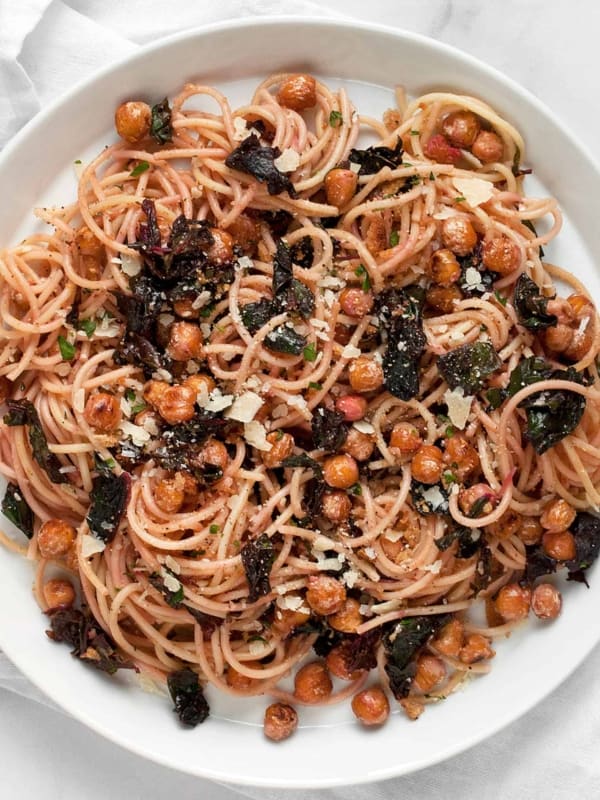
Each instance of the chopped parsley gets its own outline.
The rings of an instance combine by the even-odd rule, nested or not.
[[[322,389],[323,388],[321,383],[317,382],[309,382],[308,386],[310,389],[317,390],[317,391]]]
[[[130,173],[130,177],[137,177],[142,174],[150,168],[149,162],[142,160],[136,165]]]
[[[218,533],[219,533],[220,528],[221,527],[217,524],[211,524],[209,528],[209,533],[214,535]]]
[[[78,320],[77,325],[77,329],[81,330],[85,333],[88,338],[91,338],[96,329],[96,321],[90,318]]]
[[[58,344],[62,360],[66,361],[70,361],[74,359],[76,351],[76,349],[74,345],[67,341],[65,337],[58,335]]]
[[[398,231],[392,231],[390,235],[389,243],[390,247],[394,247],[398,245],[399,241],[399,235]]]
[[[303,351],[304,359],[309,362],[314,362],[317,357],[317,349],[315,343],[311,343],[305,347]]]
[[[334,128],[340,126],[343,122],[343,116],[341,112],[336,110],[332,110],[329,117],[329,125]]]
[[[354,274],[358,277],[362,278],[361,288],[365,291],[367,291],[371,288],[371,284],[370,280],[369,275],[364,265],[360,264],[356,269]]]

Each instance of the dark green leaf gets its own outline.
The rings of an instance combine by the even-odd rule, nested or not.
[[[488,586],[491,582],[492,578],[493,557],[490,549],[487,544],[483,543],[480,548],[479,552],[479,556],[471,585],[475,596]]]
[[[50,618],[51,630],[46,632],[49,638],[54,641],[67,643],[73,647],[71,654],[86,663],[102,671],[112,675],[119,669],[135,669],[134,665],[123,657],[116,649],[116,644],[95,619],[87,606],[83,606],[81,611],[74,608],[66,608],[51,609],[48,613]]]
[[[547,307],[549,298],[542,295],[536,283],[523,272],[517,280],[514,293],[514,304],[520,323],[525,327],[531,330],[541,330],[556,325],[558,320],[554,314],[548,314]]]
[[[527,219],[528,220],[521,220],[522,224],[529,229],[533,233],[536,238],[538,234],[535,227],[531,221]],[[544,259],[545,254],[543,248],[539,245],[539,257]]]
[[[131,477],[126,471],[117,476],[112,472],[98,474],[94,479],[90,496],[91,504],[86,519],[92,534],[102,541],[109,543],[114,537],[125,512],[130,495]]]
[[[313,438],[315,448],[324,450],[327,452],[336,452],[341,449],[348,435],[348,428],[344,421],[344,416],[340,412],[322,407],[318,407],[313,415],[311,423],[311,427]]]
[[[28,539],[32,539],[34,517],[31,509],[24,498],[22,493],[17,485],[13,483],[8,483],[1,507],[2,512],[17,528],[23,532]]]
[[[390,247],[394,247],[398,245],[399,241],[399,235],[398,231],[392,231],[390,235],[389,241],[389,245]]]
[[[77,324],[77,329],[81,330],[85,333],[88,338],[91,338],[96,328],[96,321],[92,319],[88,318],[86,319],[80,319]]]
[[[288,325],[281,325],[269,333],[264,340],[265,347],[273,351],[291,355],[299,355],[303,352],[306,345],[306,338]]]
[[[172,591],[165,586],[164,580],[159,573],[153,572],[149,577],[149,583],[162,594],[168,605],[176,609],[181,607],[184,599],[184,592],[183,585],[180,584],[177,591]],[[172,571],[164,568],[167,573],[179,581]]]
[[[362,278],[361,287],[363,291],[369,291],[371,287],[370,278],[368,272],[362,263],[360,266],[355,269],[355,275]]]
[[[359,175],[368,175],[377,173],[384,167],[397,168],[400,164],[402,160],[403,149],[401,139],[398,139],[396,146],[392,149],[387,147],[380,146],[370,147],[363,150],[353,149],[350,151],[349,158],[350,162],[360,165]]]
[[[302,454],[293,455],[286,458],[282,461],[281,466],[287,468],[299,467],[312,469],[315,476],[318,480],[322,480],[323,476],[322,468],[320,464],[305,453],[300,453]]]
[[[483,388],[487,377],[500,369],[502,364],[492,344],[487,342],[477,342],[473,344],[466,344],[452,350],[438,358],[437,363],[439,371],[452,390],[460,386],[466,395],[474,394]]]
[[[434,541],[439,550],[443,551],[449,548],[455,541],[459,543],[456,554],[457,558],[464,559],[470,558],[479,550],[481,543],[481,534],[472,529],[460,526],[456,526],[443,536]]]
[[[385,670],[390,682],[390,688],[395,697],[399,700],[408,695],[415,673],[415,666],[414,662],[419,651],[435,633],[449,621],[450,615],[444,615],[418,616],[404,619],[394,625],[384,634],[383,641],[386,658]]]
[[[538,454],[542,454],[555,445],[575,430],[583,415],[586,405],[585,397],[575,392],[567,390],[545,390],[531,395],[521,402],[520,406],[525,408],[527,419],[526,436]],[[584,378],[572,368],[565,370],[553,370],[548,379],[570,381],[581,384]]]
[[[243,324],[253,336],[262,327],[269,322],[271,318],[277,314],[277,309],[273,301],[266,299],[262,299],[253,303],[248,303],[240,308],[240,312]]]
[[[293,263],[297,264],[303,268],[307,269],[312,266],[314,258],[314,248],[312,240],[310,236],[306,235],[290,247],[290,254]]]
[[[269,576],[275,557],[275,553],[272,541],[265,533],[255,540],[247,543],[241,550],[241,558],[249,588],[248,602],[252,603],[271,591]]]
[[[570,527],[571,532],[575,540],[576,550],[576,558],[566,562],[566,566],[569,571],[569,579],[582,581],[587,583],[584,573],[597,559],[600,552],[600,518],[586,512],[580,512]]]
[[[174,704],[174,710],[177,714],[182,724],[188,727],[193,727],[205,721],[209,715],[209,706],[199,682],[198,676],[190,667],[186,667],[171,673],[167,677],[167,685]]]
[[[241,142],[239,146],[228,155],[224,163],[229,167],[251,175],[259,181],[267,184],[269,194],[276,195],[286,191],[292,199],[297,196],[291,180],[274,165],[274,161],[281,154],[279,149],[261,145],[258,137],[253,133]]]
[[[171,109],[166,96],[161,102],[154,105],[151,110],[151,120],[150,133],[153,138],[161,145],[172,141],[173,135],[173,131],[171,123]]]
[[[8,412],[4,417],[4,423],[9,426],[28,426],[28,434],[33,456],[36,461],[44,470],[52,482],[58,484],[67,482],[67,476],[60,472],[61,464],[55,453],[50,452],[45,434],[43,430],[39,416],[33,404],[27,400],[7,400]]]

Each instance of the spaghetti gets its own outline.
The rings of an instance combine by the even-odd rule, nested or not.
[[[0,252],[0,373],[7,412],[0,433],[0,469],[9,483],[2,510],[30,539],[27,550],[7,535],[1,541],[37,562],[36,596],[51,619],[53,639],[71,641],[80,657],[110,671],[126,664],[168,685],[183,723],[195,724],[208,714],[200,685],[243,696],[266,694],[278,701],[267,710],[265,733],[284,739],[297,724],[294,704],[338,702],[352,696],[355,713],[365,724],[380,724],[389,712],[388,689],[411,717],[456,687],[467,673],[488,671],[493,637],[506,635],[530,610],[549,620],[560,611],[560,592],[543,577],[563,567],[581,581],[599,546],[600,454],[599,326],[593,302],[575,277],[543,260],[542,249],[561,229],[557,201],[523,194],[523,140],[515,128],[477,98],[436,92],[408,102],[401,91],[381,121],[359,116],[348,97],[305,75],[274,75],[260,84],[249,104],[232,112],[226,97],[213,88],[189,84],[168,104],[123,103],[116,114],[120,142],[106,148],[80,172],[77,202],[36,212],[55,229]],[[314,647],[321,659],[299,668],[292,691],[282,684]],[[468,611],[485,598],[489,621],[478,625]],[[358,138],[365,129],[378,137],[378,145],[360,149]],[[556,280],[573,288],[568,298],[557,296]],[[374,668],[381,686],[363,688]],[[334,690],[330,675],[349,682]],[[47,579],[57,564],[64,576]],[[82,591],[78,610],[73,580]],[[547,218],[547,233],[533,227]]]

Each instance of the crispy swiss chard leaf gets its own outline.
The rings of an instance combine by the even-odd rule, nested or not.
[[[168,605],[176,609],[181,607],[184,599],[184,593],[183,586],[171,570],[164,568],[166,572],[176,580],[179,582],[179,588],[174,591],[168,588],[165,584],[164,578],[157,572],[151,573],[148,579],[150,584],[163,595]]]
[[[149,339],[134,333],[130,333],[125,336],[118,349],[113,356],[115,362],[120,364],[128,363],[143,369],[145,374],[149,378],[155,372],[160,369],[165,369],[169,371],[172,363],[170,359],[166,354],[161,352]]]
[[[239,146],[228,155],[225,161],[227,166],[250,175],[259,181],[267,184],[268,194],[275,195],[280,194],[285,191],[293,198],[297,196],[291,180],[275,166],[274,162],[281,154],[279,149],[261,145],[260,140],[253,132],[241,142]]]
[[[213,469],[214,465],[205,464],[199,457],[199,453],[203,444],[212,436],[224,433],[232,423],[217,413],[203,410],[189,421],[175,425],[164,431],[161,446],[154,451],[153,456],[163,468],[173,472],[182,470],[192,472],[200,482],[207,484],[219,479],[221,475]]]
[[[345,442],[348,435],[348,428],[344,421],[344,416],[339,412],[334,410],[330,410],[324,407],[319,407],[312,416],[311,426],[314,444],[316,449],[322,449],[328,452],[337,452]]]
[[[285,468],[290,468],[299,467],[312,469],[315,476],[318,480],[322,480],[323,476],[322,468],[320,464],[305,453],[300,453],[302,454],[293,455],[286,458],[281,462],[281,466]]]
[[[100,473],[94,478],[90,495],[91,504],[86,519],[92,534],[103,541],[108,543],[113,540],[126,509],[130,494],[131,484],[131,478],[128,472],[123,472],[118,476],[113,473]]]
[[[575,580],[587,583],[584,572],[596,561],[600,552],[600,518],[586,512],[579,512],[570,530],[575,540],[576,550],[576,558],[566,563],[569,580]]]
[[[415,659],[419,651],[435,633],[449,621],[450,615],[445,615],[418,616],[404,619],[387,630],[383,637],[383,641],[386,657],[385,671],[388,676],[392,693],[399,700],[407,696],[414,678],[415,670]]]
[[[307,635],[318,634],[313,644],[313,649],[316,655],[322,658],[326,657],[332,650],[345,640],[345,635],[330,626],[325,618],[321,617],[312,617],[295,628],[293,632],[294,635]]]
[[[273,266],[272,289],[274,298],[279,298],[284,291],[290,286],[293,275],[293,270],[290,249],[286,243],[280,239],[277,244],[277,248],[273,261]]]
[[[387,335],[387,347],[383,357],[382,365],[384,377],[384,386],[395,396],[406,401],[416,396],[419,391],[419,376],[418,371],[420,358],[425,349],[426,339],[422,325],[422,311],[424,300],[424,291],[417,285],[401,289],[391,288],[380,293],[375,300],[381,328]]]
[[[444,487],[440,484],[431,485],[425,484],[413,479],[411,483],[411,495],[414,508],[420,514],[424,516],[431,514],[447,514],[449,510],[449,504],[448,493]]]
[[[127,660],[117,651],[115,643],[95,619],[87,606],[83,606],[81,610],[70,608],[51,609],[48,613],[50,620],[51,629],[46,632],[49,638],[57,642],[63,642],[72,646],[72,655],[84,662],[102,671],[112,675],[119,669],[128,669],[135,668],[133,664]]]
[[[549,298],[542,295],[536,283],[523,272],[519,277],[515,286],[514,297],[514,304],[520,323],[530,330],[538,330],[556,326],[558,320],[555,314],[548,314],[547,307]]]
[[[275,556],[272,540],[265,534],[261,534],[257,539],[244,545],[241,550],[241,558],[249,588],[248,600],[251,604],[271,591],[270,580],[270,574]]]
[[[466,344],[454,349],[443,355],[438,357],[437,363],[439,372],[452,390],[458,387],[462,388],[466,395],[472,395],[483,388],[486,378],[501,368],[502,364],[492,344],[487,342],[477,342],[473,344]]]
[[[486,397],[492,408],[498,408],[504,400],[515,395],[519,391],[523,388],[536,382],[549,379],[553,372],[553,366],[542,357],[535,356],[531,356],[520,361],[511,373],[507,387],[502,389],[497,387],[488,390]]]
[[[284,236],[288,230],[289,226],[293,219],[292,214],[282,209],[277,210],[269,210],[254,212],[262,220],[266,222],[274,236],[274,237],[279,238]]]
[[[351,149],[349,156],[350,162],[360,165],[359,175],[368,175],[377,173],[384,167],[395,169],[400,165],[402,160],[403,150],[401,139],[398,139],[396,146],[392,149],[384,146],[373,146],[362,150],[358,149]]]
[[[2,513],[18,528],[23,532],[28,539],[31,539],[33,535],[33,526],[34,518],[33,513],[18,486],[13,483],[8,483],[4,497],[1,506]]]
[[[225,621],[223,619],[206,613],[187,604],[183,604],[183,606],[200,626],[205,634],[210,634]]]
[[[119,310],[125,318],[127,332],[135,333],[143,337],[151,337],[154,324],[162,306],[161,290],[149,275],[141,274],[132,279],[130,287],[133,294],[127,295],[117,292],[116,297]]]
[[[298,332],[288,324],[284,324],[277,327],[266,336],[264,340],[264,344],[266,348],[272,351],[288,355],[298,355],[302,354],[306,345],[306,337]]]
[[[471,585],[475,596],[484,589],[491,583],[492,577],[493,559],[491,550],[484,542],[479,551],[479,556]]]
[[[556,560],[547,555],[539,545],[526,547],[526,567],[524,579],[528,583],[532,583],[540,577],[556,572],[558,564]]]
[[[278,313],[276,305],[273,301],[266,299],[262,299],[259,301],[246,304],[240,308],[240,312],[243,324],[253,336],[262,327],[274,316]]]
[[[526,410],[527,424],[525,434],[527,438],[532,444],[537,453],[541,455],[575,430],[583,415],[586,405],[585,397],[575,392],[561,389],[554,390],[544,390],[529,396],[518,405]],[[551,372],[549,379],[571,381],[577,383],[583,383],[583,376],[571,367],[566,370],[555,370]]]
[[[299,265],[301,267],[307,269],[312,266],[314,258],[314,247],[311,237],[307,235],[303,237],[290,247],[290,254],[292,262]]]
[[[34,459],[46,473],[51,482],[59,484],[68,482],[66,475],[60,472],[61,464],[56,455],[49,450],[47,440],[37,411],[32,403],[27,400],[12,400],[7,400],[8,413],[4,417],[4,423],[8,426],[27,426],[29,439]]]
[[[150,133],[153,138],[161,145],[172,141],[173,133],[171,122],[171,109],[166,96],[161,102],[154,105],[151,110],[151,120]]]
[[[170,673],[167,677],[167,684],[174,706],[174,710],[177,714],[182,724],[188,727],[193,727],[205,721],[209,715],[209,706],[199,682],[198,676],[189,666]]]
[[[480,242],[472,252],[458,259],[461,269],[461,276],[458,282],[458,286],[466,296],[480,296],[493,290],[494,283],[499,277],[498,273],[486,269],[482,261],[482,245]]]
[[[286,311],[299,314],[305,319],[311,318],[315,305],[313,293],[300,281],[293,277],[293,268],[290,248],[283,240],[279,240],[276,253],[273,262],[273,277],[272,281],[273,305],[277,314]]]
[[[377,666],[376,654],[377,648],[381,638],[381,632],[377,627],[363,634],[350,636],[344,640],[340,646],[340,651],[346,665],[347,669],[351,672],[358,670],[371,670]]]
[[[436,540],[435,543],[439,550],[443,551],[449,548],[454,542],[458,542],[456,557],[462,559],[467,559],[476,554],[481,545],[481,535],[479,531],[461,526],[456,526],[443,536]]]

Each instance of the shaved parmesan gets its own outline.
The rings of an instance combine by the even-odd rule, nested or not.
[[[162,567],[161,571],[161,575],[165,587],[168,591],[176,593],[183,587],[181,583],[172,573]]]
[[[151,437],[149,432],[142,427],[134,424],[126,420],[125,420],[120,423],[120,428],[126,437],[130,438],[135,445],[142,446],[149,441]]]
[[[234,401],[234,395],[223,395],[217,387],[208,395],[205,388],[204,391],[200,391],[197,396],[197,402],[200,407],[211,412],[217,412],[230,407]]]
[[[361,356],[361,350],[353,345],[348,344],[343,348],[342,353],[342,358],[355,358]]]
[[[210,301],[212,296],[210,292],[204,289],[194,300],[191,307],[195,310],[205,307]]]
[[[164,561],[165,565],[175,574],[180,574],[181,568],[179,562],[170,555],[167,555]]]
[[[300,410],[307,410],[307,405],[306,401],[303,396],[290,396],[287,400],[287,404]]]
[[[312,326],[321,329],[326,330],[329,328],[329,324],[327,321],[316,318],[312,318],[311,317],[310,322]]]
[[[359,420],[353,424],[353,427],[360,432],[366,434],[371,434],[375,433],[375,429],[373,425],[365,420]]]
[[[467,178],[453,177],[452,181],[455,187],[465,199],[469,206],[474,208],[488,201],[493,195],[493,184],[489,181],[478,178]]]
[[[135,253],[123,253],[121,256],[121,266],[123,273],[131,277],[138,275],[142,268],[142,261],[139,255]]]
[[[248,391],[237,397],[225,415],[228,418],[245,423],[252,421],[258,411],[263,404],[263,400],[259,395],[252,391]]]
[[[254,420],[244,424],[244,437],[247,443],[259,450],[264,451],[270,451],[273,447],[272,443],[268,442],[266,438],[266,429],[259,421]]]
[[[90,535],[85,534],[82,536],[81,551],[83,558],[89,558],[97,553],[103,552],[106,546],[105,542]]]
[[[292,172],[298,168],[300,161],[300,156],[293,148],[286,148],[279,157],[273,161],[274,166],[281,172]]]
[[[303,603],[303,597],[296,595],[286,595],[278,597],[276,602],[277,606],[283,609],[295,611],[299,609]]]
[[[353,588],[356,583],[360,578],[360,573],[355,570],[351,569],[342,574],[342,578],[344,582],[348,588]]]
[[[241,269],[249,269],[253,268],[254,264],[253,260],[247,256],[242,256],[237,259],[237,266]]]
[[[74,391],[73,396],[73,406],[74,410],[80,413],[84,411],[85,405],[85,389],[81,388]]]
[[[478,270],[473,267],[468,267],[465,272],[465,283],[470,287],[483,291],[485,287],[483,285],[481,281],[481,275]]]
[[[434,219],[438,220],[442,220],[450,218],[458,215],[456,211],[449,207],[445,206],[438,212],[432,215]]]
[[[440,572],[442,565],[442,561],[438,559],[438,560],[429,565],[425,565],[422,569],[433,574],[437,574]]]
[[[471,409],[473,396],[465,396],[464,391],[462,387],[456,387],[453,391],[447,390],[442,397],[448,408],[448,416],[453,426],[463,431],[466,426]]]
[[[351,161],[349,163],[349,169],[356,174],[359,173],[360,169],[361,169],[361,165]]]
[[[446,499],[438,486],[432,486],[421,494],[423,498],[434,512],[445,503]]]
[[[255,639],[250,642],[248,646],[249,651],[252,655],[257,656],[263,653],[266,648],[266,644],[263,640],[259,639]]]
[[[276,419],[284,417],[288,414],[288,406],[285,404],[280,404],[273,408],[271,415],[273,419]]]
[[[345,287],[346,283],[344,280],[333,275],[327,275],[318,282],[318,286],[322,288],[340,289]]]
[[[333,540],[323,535],[319,535],[312,544],[312,550],[322,552],[331,549],[335,546]]]
[[[243,141],[250,133],[249,129],[248,131],[246,120],[242,117],[238,116],[233,119],[233,123],[234,133],[233,138],[237,141]]]

